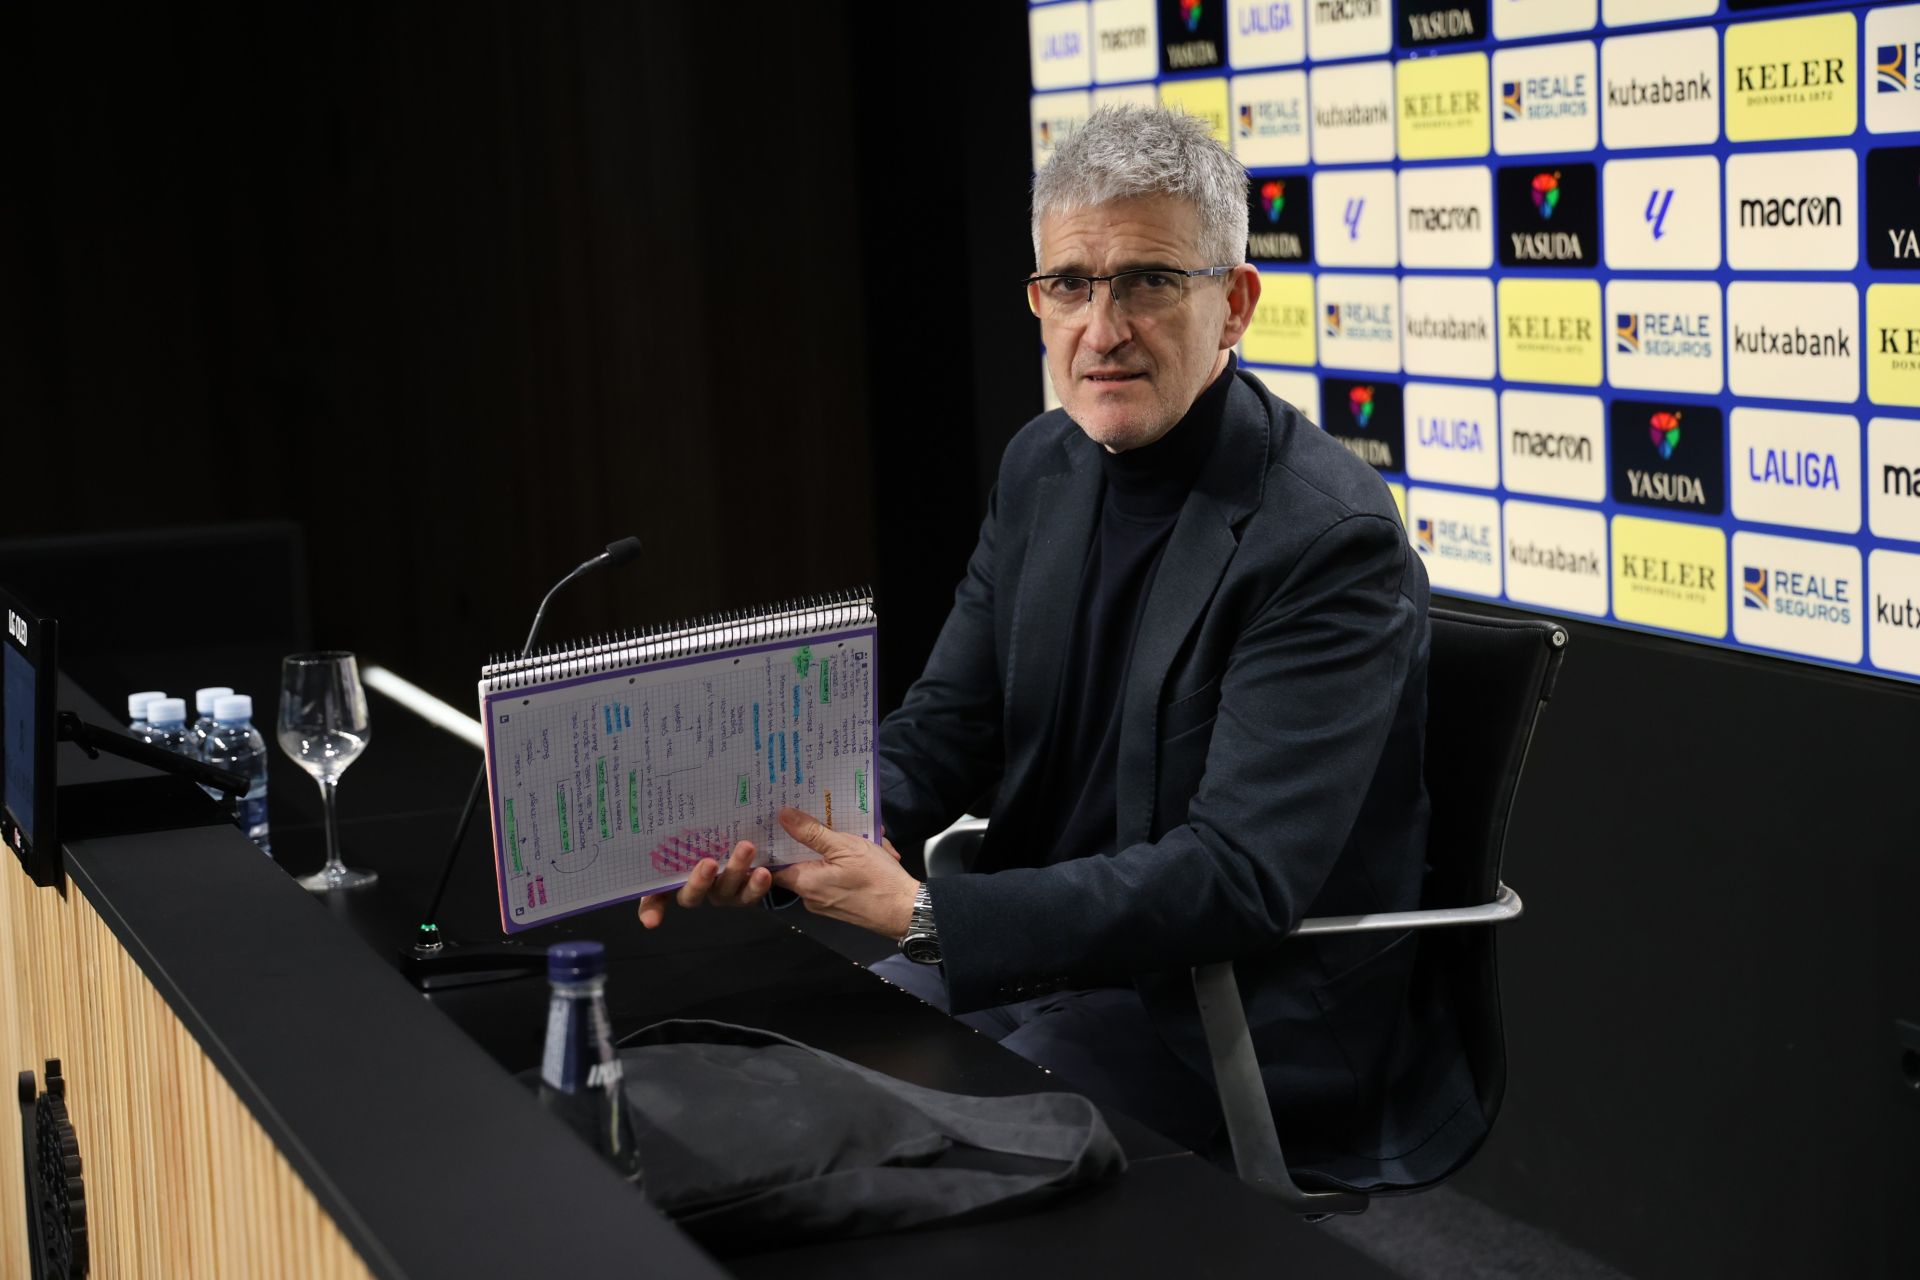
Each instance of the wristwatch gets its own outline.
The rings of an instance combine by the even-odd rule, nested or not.
[[[928,965],[939,965],[943,960],[930,898],[930,884],[922,881],[916,895],[907,931],[900,940],[901,952],[912,962]]]

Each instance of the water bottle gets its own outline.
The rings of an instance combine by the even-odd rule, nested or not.
[[[558,942],[547,949],[551,990],[548,1025],[538,1093],[542,1105],[565,1121],[627,1180],[639,1186],[642,1172],[621,1080],[621,1063],[612,1044],[604,994],[606,961],[604,945],[593,941]]]
[[[195,690],[195,706],[196,716],[189,728],[190,745],[195,755],[204,757],[206,743],[215,723],[215,705],[219,699],[232,695],[234,691],[228,687],[211,687]]]
[[[150,729],[150,723],[147,714],[149,704],[153,701],[166,698],[166,694],[162,691],[155,690],[136,693],[128,696],[127,703],[129,722],[128,727],[129,733],[145,742]]]
[[[267,795],[267,750],[262,735],[251,725],[252,699],[247,695],[227,695],[217,699],[212,710],[213,725],[201,756],[207,764],[243,775],[248,779],[248,790],[236,802],[236,822],[247,837],[264,852],[270,853]]]
[[[146,742],[182,754],[192,754],[188,745],[188,734],[186,726],[186,703],[184,699],[161,697],[148,704],[147,714],[149,725],[142,739]]]

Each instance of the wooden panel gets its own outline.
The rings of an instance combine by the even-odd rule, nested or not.
[[[0,869],[0,1047],[7,1078],[28,1068],[40,1077],[45,1058],[60,1058],[82,1159],[94,1277],[255,1277],[292,1274],[348,1280],[372,1274],[300,1178],[75,885],[64,899],[51,889],[36,889],[9,859]],[[0,1275],[29,1275],[18,1107],[9,1103],[0,1156]]]

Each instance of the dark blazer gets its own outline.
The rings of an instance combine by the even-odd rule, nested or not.
[[[1235,959],[1252,1034],[1291,1163],[1349,1185],[1418,1180],[1485,1133],[1457,1040],[1414,1054],[1407,1013],[1413,933],[1284,940],[1302,918],[1418,907],[1429,811],[1422,776],[1428,634],[1426,578],[1380,476],[1242,370],[1230,388],[1220,436],[1178,518],[1154,579],[1125,687],[1118,765],[1116,853],[1053,865],[1020,844],[1032,813],[1085,554],[1097,523],[1102,486],[1096,446],[1058,409],[1031,421],[1009,444],[969,568],[923,675],[879,733],[883,815],[892,834],[916,840],[943,828],[997,783],[990,832],[972,872],[931,883],[953,1010],[962,1012],[1070,986],[1133,981],[1167,1044],[1206,1079],[1211,1073],[1188,970],[1197,963]]]

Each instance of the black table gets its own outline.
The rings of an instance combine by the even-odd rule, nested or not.
[[[348,1002],[316,995],[311,1010],[278,1010],[279,1031],[248,1025],[258,1044],[223,1022],[244,1015],[243,994],[225,1003],[180,992],[208,1038],[230,1049],[243,1084],[267,1093],[257,1106],[284,1126],[284,1143],[308,1154],[322,1182],[373,1176],[406,1187],[378,1165],[380,1140],[342,1141],[369,1120],[354,1091],[379,1087],[378,1079],[340,1080],[326,1053],[286,1053],[286,1029],[304,1026],[316,1045],[328,1037],[357,1037],[358,1062],[377,1060],[364,1038],[409,1035],[422,1052],[444,1053],[429,1025],[409,1026],[397,957],[420,923],[479,752],[375,693],[373,744],[340,785],[346,860],[381,872],[377,887],[308,902],[274,895],[283,925],[363,988],[359,1027]],[[791,915],[760,910],[674,912],[659,931],[642,930],[630,905],[565,920],[519,936],[537,947],[564,937],[594,937],[609,946],[609,1010],[621,1035],[665,1017],[711,1018],[773,1030],[917,1084],[987,1096],[1062,1088],[1059,1080],[873,975],[790,923]],[[1384,1277],[1369,1260],[1129,1117],[1107,1113],[1132,1166],[1122,1178],[1041,1212],[970,1225],[789,1248],[723,1259],[724,1269],[740,1275],[822,1276],[1077,1275],[1098,1267],[1122,1275],[1173,1269],[1192,1276],[1240,1276],[1289,1269],[1316,1276]],[[448,1018],[497,1064],[495,1080],[463,1079],[477,1068],[449,1054],[449,1096],[411,1095],[427,1126],[456,1124],[463,1090],[493,1112],[513,1108],[516,1142],[547,1119],[530,1100],[512,1098],[510,1074],[536,1065],[546,1019],[546,984],[538,976],[409,997]],[[98,891],[136,903],[122,922],[164,969],[169,948],[198,956],[214,949],[164,904],[138,901],[162,891],[172,878],[124,848],[125,838],[84,853]],[[271,784],[275,860],[286,873],[303,874],[324,860],[315,785],[276,753]],[[485,818],[468,835],[439,924],[452,937],[495,940],[500,936]],[[471,1231],[469,1224],[434,1220],[453,1200],[443,1183],[481,1175],[426,1152],[410,1172],[421,1211],[390,1213],[365,1228],[413,1236],[401,1259],[431,1257],[431,1233]],[[582,1249],[579,1261],[661,1249],[650,1209],[635,1204],[632,1222],[608,1223],[609,1240]],[[182,864],[202,857],[197,833],[176,831],[163,840]],[[276,870],[262,860],[221,873],[252,885]],[[594,1189],[595,1212],[606,1214],[624,1189],[606,1172],[611,1198]],[[375,995],[369,962],[377,957],[391,981]],[[351,935],[365,942],[354,961],[336,943]],[[470,1267],[475,1244],[466,1238],[451,1250]],[[342,975],[316,970],[308,976],[323,986]],[[567,1159],[567,1178],[587,1178]],[[676,1272],[656,1253],[656,1272]],[[395,1207],[376,1200],[372,1216]]]

